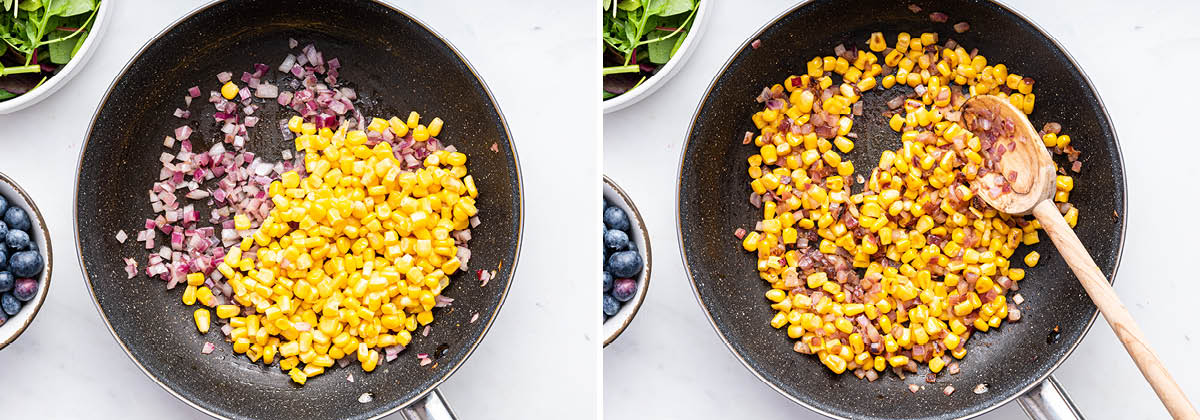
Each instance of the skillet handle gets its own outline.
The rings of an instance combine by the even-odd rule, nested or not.
[[[400,418],[404,420],[457,420],[456,416],[438,389],[435,389],[423,399],[401,410],[399,413]]]
[[[1029,418],[1035,420],[1080,420],[1084,418],[1057,381],[1053,376],[1049,376],[1047,379],[1016,399]]]

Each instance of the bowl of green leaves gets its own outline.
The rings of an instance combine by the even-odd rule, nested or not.
[[[651,94],[675,74],[690,55],[705,25],[708,5],[713,0],[603,0],[603,87],[604,109],[606,113],[618,110],[630,105]]]
[[[0,0],[0,114],[11,113],[37,103],[60,88],[75,75],[91,55],[109,20],[112,0]]]

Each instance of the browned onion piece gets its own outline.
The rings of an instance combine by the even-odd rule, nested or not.
[[[964,21],[965,22],[960,22],[954,25],[954,30],[958,33],[962,33],[967,32],[970,28],[970,24]]]
[[[944,13],[940,12],[934,12],[929,15],[930,20],[937,23],[943,23],[947,21],[949,16]]]

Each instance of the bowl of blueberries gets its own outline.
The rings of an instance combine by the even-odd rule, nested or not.
[[[29,326],[45,299],[51,272],[51,250],[50,237],[40,213],[29,196],[10,178],[0,172],[0,350],[11,343]]]
[[[603,305],[605,346],[612,342],[628,327],[644,300],[650,279],[651,265],[650,239],[645,224],[629,196],[609,178],[604,176],[603,205]]]

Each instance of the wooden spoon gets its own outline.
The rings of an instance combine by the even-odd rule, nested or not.
[[[963,116],[969,130],[979,136],[992,138],[1008,151],[1001,154],[993,172],[975,179],[978,196],[994,208],[1005,213],[1021,215],[1032,213],[1050,237],[1087,292],[1169,412],[1176,419],[1200,419],[1200,415],[1150,347],[1130,314],[1051,199],[1055,191],[1055,166],[1039,135],[1025,116],[1005,98],[989,95],[980,95],[968,100]]]

